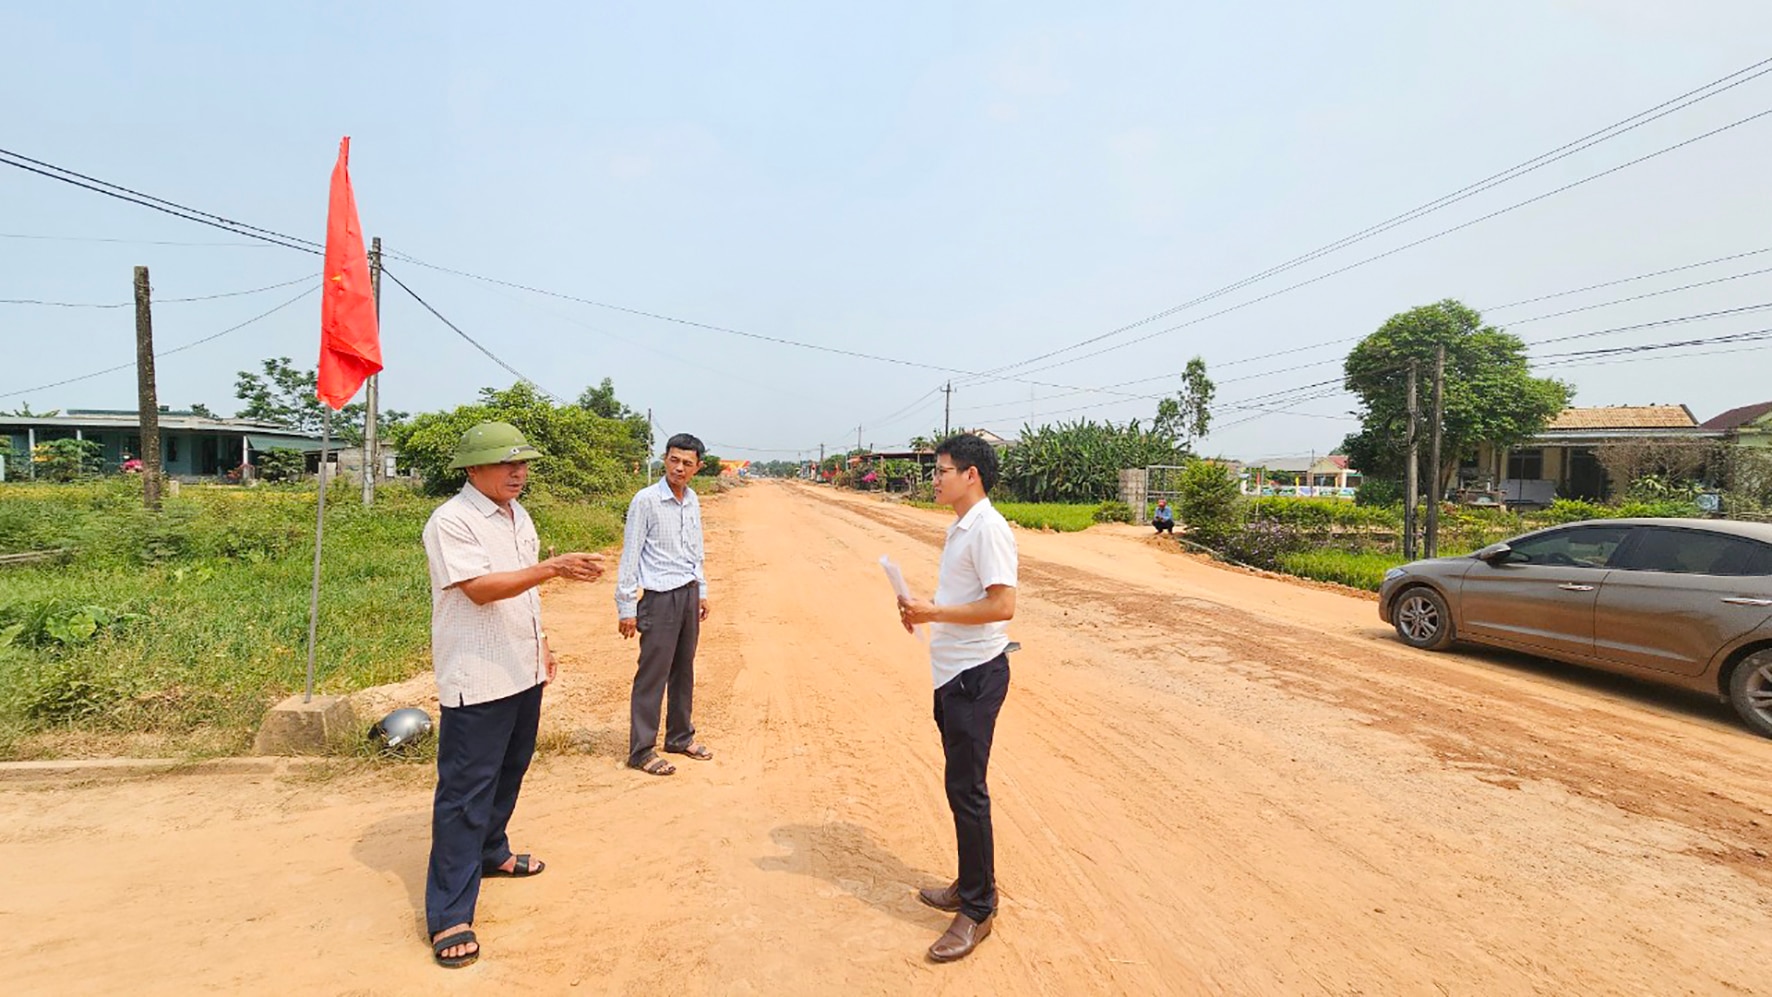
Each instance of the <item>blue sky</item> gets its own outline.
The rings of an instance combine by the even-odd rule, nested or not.
[[[394,253],[583,298],[712,325],[963,371],[985,372],[1126,326],[1361,229],[1772,55],[1772,5],[1742,0],[1671,4],[1634,0],[1429,4],[1399,1],[1349,4],[905,3],[847,10],[832,4],[320,4],[12,5],[0,14],[5,148],[270,229],[321,238],[328,176],[339,136],[349,134],[362,224]],[[654,409],[662,432],[695,431],[725,455],[767,458],[856,442],[887,446],[942,424],[940,384],[954,379],[954,423],[1012,434],[1031,420],[1151,417],[1156,400],[1072,392],[1176,372],[1201,354],[1227,402],[1204,449],[1244,458],[1328,451],[1352,428],[1347,397],[1307,398],[1302,386],[1336,376],[1335,357],[1394,312],[1449,296],[1481,308],[1772,245],[1772,116],[1352,271],[1111,352],[1088,355],[1355,262],[1772,107],[1770,75],[1324,259],[1056,360],[1075,360],[1007,382],[801,349],[474,282],[405,263],[389,267],[479,341],[549,391],[568,398],[607,375],[630,406]],[[102,303],[128,300],[132,265],[150,265],[159,299],[254,288],[318,273],[318,262],[9,169],[0,170],[0,297]],[[129,407],[132,371],[19,395],[18,390],[128,361],[134,349],[130,311],[0,305],[0,408]],[[1582,404],[1687,403],[1700,418],[1772,396],[1766,352],[1697,352],[1691,357],[1559,368]],[[1772,266],[1772,252],[1583,295],[1485,312],[1529,341],[1772,301],[1772,274],[1525,323],[1543,313]],[[413,411],[453,406],[511,378],[391,286],[384,292],[384,404]],[[243,329],[160,362],[161,401],[233,412],[233,373],[276,354],[314,363],[319,303],[312,296]],[[223,330],[288,299],[300,287],[155,309],[162,350]],[[1715,336],[1772,326],[1772,311],[1607,336],[1539,352]],[[1173,389],[1175,376],[1116,390],[1138,395]]]

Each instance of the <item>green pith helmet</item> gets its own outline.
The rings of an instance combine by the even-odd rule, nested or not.
[[[460,469],[475,466],[533,460],[545,456],[529,444],[521,432],[511,424],[503,422],[486,422],[473,427],[466,432],[459,442],[449,469]]]

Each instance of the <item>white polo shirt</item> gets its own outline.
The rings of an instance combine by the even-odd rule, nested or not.
[[[937,590],[933,601],[939,606],[968,604],[985,598],[988,588],[995,585],[1017,586],[1018,555],[1014,536],[1005,518],[984,498],[948,527],[942,556]],[[1008,621],[977,625],[931,623],[930,653],[934,686],[940,688],[963,671],[989,661],[1004,651],[1008,643]]]
[[[456,707],[493,701],[523,692],[546,680],[538,588],[478,606],[459,587],[460,583],[491,573],[526,569],[538,563],[539,539],[530,515],[515,501],[510,502],[510,516],[470,483],[433,512],[423,532],[433,598],[432,655],[441,706]]]

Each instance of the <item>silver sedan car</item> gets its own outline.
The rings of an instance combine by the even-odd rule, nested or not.
[[[1417,561],[1388,571],[1380,589],[1379,614],[1412,647],[1439,650],[1458,640],[1489,645],[1622,673],[1717,695],[1731,704],[1748,728],[1772,738],[1772,524],[1676,519],[1621,519],[1578,522],[1544,529],[1463,556]]]

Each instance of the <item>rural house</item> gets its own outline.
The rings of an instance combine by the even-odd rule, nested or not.
[[[162,461],[168,476],[193,481],[224,479],[242,465],[254,463],[254,456],[278,447],[317,455],[322,443],[318,437],[263,422],[202,416],[190,412],[162,409],[159,419]],[[101,444],[102,471],[115,474],[126,460],[142,456],[140,418],[134,410],[69,410],[64,414],[45,416],[0,416],[0,439],[9,440],[12,455],[5,475],[18,478],[32,473],[27,456],[36,445],[59,439],[85,439]]]
[[[1506,501],[1511,505],[1542,506],[1557,498],[1609,501],[1624,483],[1610,481],[1597,453],[1601,448],[1629,441],[1653,440],[1667,442],[1718,440],[1725,434],[1701,425],[1686,405],[1570,407],[1558,414],[1546,428],[1518,448],[1497,452],[1485,444],[1476,459],[1461,467],[1460,477],[1470,482],[1499,480]]]

